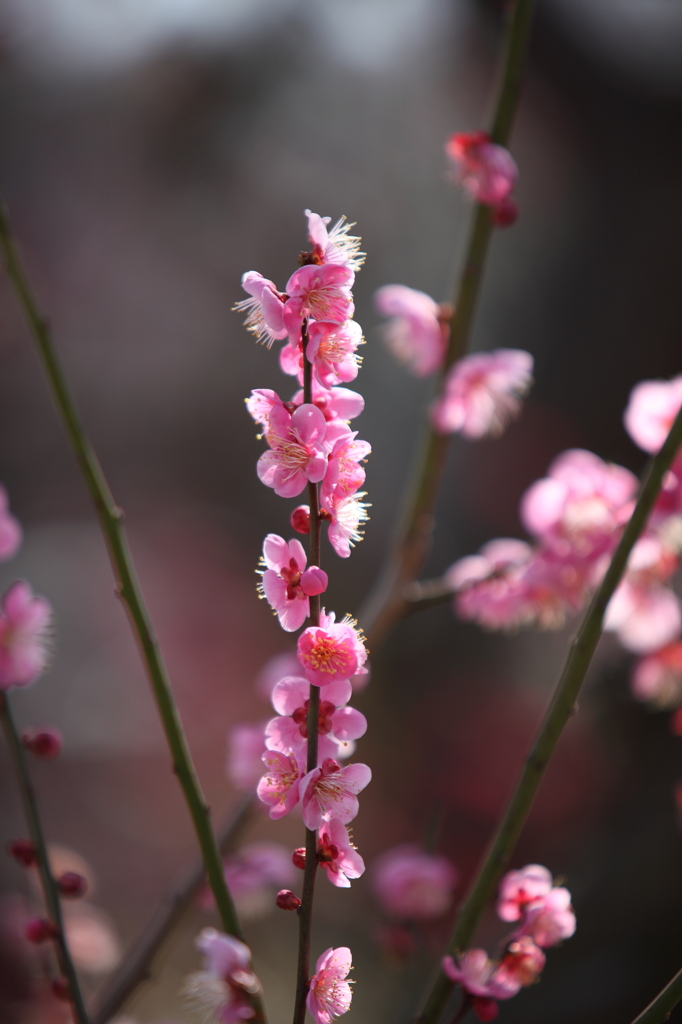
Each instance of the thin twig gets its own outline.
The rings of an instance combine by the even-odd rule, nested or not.
[[[139,985],[149,978],[153,961],[171,932],[176,926],[205,879],[204,861],[200,859],[186,874],[174,891],[166,896],[143,931],[118,967],[110,976],[98,994],[97,1003],[91,1015],[91,1024],[106,1024],[122,1007]],[[245,826],[253,807],[253,797],[249,796],[241,802],[218,835],[218,843],[223,854],[231,849]]]
[[[682,998],[682,968],[637,1018],[631,1024],[659,1024],[668,1018],[672,1010]]]
[[[130,624],[137,641],[155,699],[171,754],[173,767],[182,788],[202,853],[209,883],[213,892],[223,930],[242,939],[242,930],[225,880],[222,862],[211,823],[210,808],[201,789],[185,736],[167,672],[140,589],[127,541],[122,510],[116,505],[103,472],[82,424],[52,341],[50,329],[36,302],[16,249],[5,210],[0,203],[0,242],[8,273],[31,330],[53,397],[93,503],[107,547],[116,583],[116,592],[126,607]],[[264,1017],[259,996],[251,996],[256,1015],[255,1021]]]
[[[13,719],[7,694],[0,692],[0,717],[15,768],[19,788],[30,835],[37,852],[37,863],[48,917],[55,930],[54,942],[59,968],[68,985],[70,1002],[76,1024],[88,1024],[89,1019],[75,968],[71,957],[66,938],[59,894],[52,872],[35,793],[26,762],[24,751]]]
[[[469,946],[481,917],[508,862],[526,820],[547,766],[565,726],[575,709],[578,696],[603,630],[603,618],[607,605],[623,575],[630,552],[645,527],[658,495],[663,480],[682,442],[682,408],[677,416],[661,449],[649,465],[632,516],[626,526],[607,571],[587,610],[581,625],[571,644],[565,665],[532,749],[526,760],[514,793],[503,815],[459,913],[449,947],[450,954],[460,952]],[[453,985],[441,971],[418,1019],[420,1024],[437,1024]]]
[[[374,650],[392,627],[405,613],[407,604],[402,589],[418,576],[429,552],[434,523],[433,512],[451,439],[429,428],[425,436],[396,537],[376,586],[366,601],[359,617],[365,632],[370,649]],[[453,312],[450,321],[450,337],[443,369],[436,383],[437,392],[441,391],[448,368],[467,351],[493,226],[490,208],[477,203],[465,252],[464,261],[454,293]],[[490,133],[492,141],[501,145],[508,144],[523,81],[525,60],[535,0],[516,0],[510,17]]]

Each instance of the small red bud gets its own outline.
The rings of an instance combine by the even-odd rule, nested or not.
[[[308,505],[300,505],[291,513],[290,522],[293,529],[302,534],[310,534],[310,510]]]
[[[71,1001],[69,985],[65,977],[59,977],[52,980],[51,985],[51,989],[54,996],[61,1001],[67,1002]]]
[[[31,918],[27,923],[25,929],[25,937],[32,943],[39,944],[55,937],[59,934],[57,927],[51,922],[45,919],[39,918]]]
[[[472,1007],[477,1018],[482,1022],[489,1022],[495,1019],[498,1015],[498,1004],[494,999],[486,997],[474,997],[472,1003]]]
[[[276,906],[284,910],[298,910],[302,903],[301,899],[289,890],[282,890],[276,894]]]
[[[62,737],[59,731],[53,728],[48,728],[40,730],[33,730],[25,732],[22,736],[22,743],[34,756],[44,759],[50,759],[55,757],[60,753],[63,743]]]
[[[85,878],[76,872],[72,871],[66,871],[56,880],[57,888],[62,896],[68,898],[75,898],[82,897],[85,893],[87,889],[87,884]]]
[[[492,208],[492,218],[495,225],[499,227],[505,227],[513,225],[519,217],[519,206],[512,197],[508,197],[497,205]]]
[[[306,851],[304,847],[302,847],[294,850],[292,854],[292,861],[294,865],[301,870],[305,869],[306,857]]]
[[[25,867],[33,866],[37,861],[37,850],[34,843],[26,839],[16,839],[11,842],[7,848],[9,855],[13,857],[18,863]]]

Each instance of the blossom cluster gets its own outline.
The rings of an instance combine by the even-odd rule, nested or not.
[[[569,891],[562,886],[554,885],[549,871],[544,866],[532,864],[519,870],[507,873],[501,881],[497,906],[498,917],[507,922],[520,922],[505,942],[503,954],[493,961],[483,949],[469,949],[456,957],[446,956],[442,963],[444,974],[452,981],[460,985],[465,995],[470,1001],[479,1021],[491,1021],[497,1016],[497,1001],[513,997],[524,987],[537,981],[546,961],[544,950],[573,935],[576,924]]]

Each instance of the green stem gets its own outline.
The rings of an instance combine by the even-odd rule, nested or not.
[[[663,478],[668,470],[682,441],[682,408],[677,416],[661,449],[649,466],[632,515],[626,526],[607,571],[587,610],[581,625],[571,644],[568,656],[550,704],[532,749],[526,760],[515,790],[460,910],[449,948],[450,954],[468,949],[481,917],[509,860],[525,822],[549,761],[567,722],[576,709],[576,701],[603,630],[603,618],[607,605],[623,575],[630,552],[645,527],[660,490]],[[444,1008],[453,985],[441,972],[418,1019],[420,1024],[436,1024]]]
[[[374,650],[407,608],[402,592],[404,586],[417,577],[429,552],[434,523],[433,512],[451,439],[429,428],[424,440],[397,534],[385,568],[360,615],[370,649]],[[443,368],[436,383],[436,392],[441,391],[449,367],[467,351],[480,290],[493,226],[490,208],[477,203],[466,247],[464,261],[454,293],[449,342]],[[511,11],[490,133],[491,139],[499,145],[508,145],[523,82],[524,66],[535,0],[516,0]]]
[[[37,851],[37,862],[48,918],[56,928],[55,943],[57,958],[62,975],[67,980],[74,1019],[78,1024],[88,1024],[88,1015],[76,972],[66,940],[59,893],[50,866],[47,848],[37,804],[36,796],[29,773],[23,748],[12,716],[8,696],[0,692],[0,717],[14,764],[22,801],[31,839]]]
[[[0,203],[0,243],[9,275],[32,332],[53,397],[93,503],[107,546],[116,582],[116,592],[124,604],[144,662],[172,757],[173,769],[181,785],[202,853],[209,884],[213,892],[222,926],[225,931],[241,939],[243,935],[225,879],[222,861],[211,823],[210,810],[200,786],[187,744],[168,676],[139,586],[127,541],[122,510],[116,505],[103,472],[81,422],[52,342],[51,333],[34,297],[21,263],[12,237],[6,212]],[[263,1019],[262,1005],[258,996],[252,996],[257,1019]]]
[[[667,1018],[674,1007],[682,998],[682,968],[671,980],[668,984],[642,1012],[631,1024],[660,1024]]]

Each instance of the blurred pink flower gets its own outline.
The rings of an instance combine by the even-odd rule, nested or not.
[[[330,882],[337,887],[350,888],[350,880],[359,878],[365,872],[365,867],[363,859],[352,844],[348,830],[338,819],[334,818],[320,826],[318,833],[317,858],[320,868],[324,869]]]
[[[280,295],[273,283],[257,272],[251,271],[242,275],[242,287],[251,297],[239,302],[233,307],[235,311],[247,313],[245,324],[248,331],[254,335],[257,341],[271,347],[273,340],[280,340],[286,337],[288,333],[283,318],[285,297]]]
[[[350,1007],[352,996],[350,984],[345,980],[352,966],[352,954],[348,947],[328,948],[317,960],[315,974],[310,981],[310,986],[306,1002],[307,1008],[316,1024],[330,1024],[336,1018],[347,1012]]]
[[[251,967],[251,952],[243,942],[210,928],[205,928],[195,941],[205,958],[205,970],[191,974],[187,979],[184,988],[185,996],[218,1024],[237,1024],[254,1016],[255,1012],[249,1003],[248,995],[259,992],[260,985]]]
[[[507,149],[491,142],[487,133],[479,131],[471,133],[456,133],[450,136],[445,145],[446,154],[451,162],[456,180],[466,189],[477,202],[495,207],[505,203],[514,188],[518,175],[517,166]]]
[[[300,674],[300,666],[294,648],[292,650],[278,654],[269,659],[261,669],[256,677],[255,686],[257,693],[269,701],[272,696],[273,689],[280,680],[287,676]]]
[[[574,934],[576,927],[576,920],[571,903],[571,894],[565,887],[554,887],[545,895],[539,898],[528,907],[521,931],[524,936],[529,936],[537,946],[546,948],[554,945]]]
[[[48,660],[48,630],[52,614],[51,607],[45,598],[34,596],[28,584],[22,581],[16,581],[3,596],[0,614],[0,690],[5,690],[13,686],[25,686],[31,683],[45,670]]]
[[[458,871],[446,856],[431,854],[412,844],[404,844],[393,848],[381,855],[372,867],[372,883],[377,896],[386,912],[395,917],[411,920],[423,920],[440,916],[450,907],[454,888],[458,880]]]
[[[324,571],[314,565],[306,569],[307,557],[301,544],[296,538],[287,543],[278,535],[268,534],[263,543],[263,562],[267,566],[262,575],[262,591],[272,608],[276,611],[280,624],[285,631],[292,632],[298,630],[310,613],[309,597],[322,593],[327,589],[328,577]]]
[[[262,757],[266,749],[265,742],[265,722],[258,724],[242,724],[232,727],[228,733],[228,750],[226,762],[226,769],[228,778],[237,789],[248,791],[254,788],[262,775],[263,762]]]
[[[679,557],[657,535],[644,535],[638,539],[628,559],[625,576],[607,606],[604,619],[604,629],[616,632],[620,641],[626,649],[638,653],[649,653],[670,643],[679,633],[682,626],[682,611],[679,599],[664,583],[678,567]]]
[[[641,659],[636,663],[632,677],[632,690],[635,697],[642,701],[649,701],[657,707],[668,708],[677,706],[682,700],[682,642],[675,641]]]
[[[309,681],[315,685],[322,686],[335,681],[349,679],[361,669],[366,659],[366,649],[353,620],[347,618],[336,624],[334,612],[327,614],[323,610],[320,617],[320,626],[306,628],[298,638],[297,655]]]
[[[296,874],[288,851],[282,844],[263,841],[248,843],[235,853],[224,860],[225,876],[239,914],[245,919],[254,920],[267,914],[272,909],[272,889],[292,883]]]
[[[442,433],[459,432],[471,439],[501,435],[509,421],[521,411],[521,399],[528,391],[532,382],[533,357],[525,351],[512,349],[500,349],[489,352],[470,354],[455,362],[449,371],[441,395],[432,408],[431,417],[435,428]]]
[[[18,521],[9,511],[8,497],[5,488],[0,485],[0,561],[8,560],[15,555],[21,543],[22,537],[22,530]]]
[[[473,996],[497,999],[507,999],[516,995],[522,986],[521,981],[508,971],[500,972],[498,963],[490,959],[485,950],[476,948],[464,952],[456,959],[447,955],[442,962],[443,971],[450,980],[461,985],[465,992]]]
[[[529,934],[523,934],[509,943],[494,977],[497,985],[508,985],[510,990],[515,984],[524,987],[534,983],[545,966],[546,958],[544,953],[534,942]]]
[[[504,921],[515,921],[522,918],[529,904],[538,899],[546,896],[552,889],[552,876],[548,869],[540,865],[532,864],[519,870],[511,871],[504,875],[500,883],[497,910],[498,916]]]
[[[634,387],[630,394],[629,402],[624,414],[624,425],[634,442],[645,451],[653,454],[660,449],[682,404],[682,374],[669,381],[658,380],[641,382]]]
[[[299,787],[304,823],[307,829],[318,829],[324,821],[336,818],[343,824],[347,824],[357,816],[359,805],[357,794],[365,788],[371,780],[371,770],[367,765],[356,763],[342,767],[333,759],[329,758],[324,760],[321,766],[310,772],[301,779]]]
[[[384,285],[375,294],[374,300],[376,309],[381,315],[392,318],[383,328],[385,342],[396,358],[407,366],[416,377],[426,376],[438,370],[442,365],[446,350],[448,326],[441,307],[426,293],[401,285]]]

